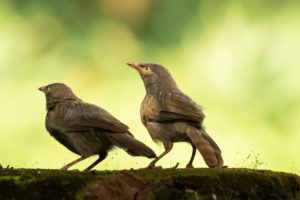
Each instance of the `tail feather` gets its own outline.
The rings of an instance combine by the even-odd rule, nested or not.
[[[135,139],[132,135],[125,133],[116,133],[112,134],[107,134],[109,140],[115,145],[119,147],[124,149],[127,153],[133,156],[144,156],[149,158],[153,158],[157,156],[156,155],[153,150],[141,142]]]
[[[220,149],[214,141],[206,132],[203,128],[199,129],[192,128],[187,131],[187,134],[191,140],[194,146],[198,149],[205,161],[208,166],[213,168],[216,167],[222,167],[223,165],[223,160],[221,155],[221,151]]]

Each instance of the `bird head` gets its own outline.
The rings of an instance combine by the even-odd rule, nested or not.
[[[138,71],[144,83],[147,92],[154,91],[152,90],[172,89],[178,88],[174,80],[168,70],[164,67],[162,65],[150,63],[143,63],[129,62],[126,64]]]
[[[58,103],[67,99],[80,99],[72,92],[71,88],[66,85],[62,83],[55,83],[51,84],[48,84],[50,85],[40,87],[39,90],[45,93],[47,106],[47,109],[51,108],[51,107],[57,103]]]

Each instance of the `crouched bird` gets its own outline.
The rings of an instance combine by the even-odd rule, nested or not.
[[[161,65],[149,63],[142,63],[128,62],[127,64],[138,71],[144,83],[146,94],[141,105],[140,112],[142,122],[147,129],[150,135],[154,141],[160,141],[164,144],[165,151],[150,163],[148,167],[150,168],[154,168],[157,161],[170,152],[175,142],[189,142],[192,146],[192,154],[190,160],[186,166],[188,168],[193,168],[193,162],[196,151],[198,149],[207,165],[211,168],[219,168],[223,166],[223,161],[220,149],[213,139],[208,135],[203,126],[202,123],[205,117],[200,106],[194,102],[191,98],[182,92],[178,87],[175,81],[167,69]]]
[[[141,142],[135,139],[129,131],[129,127],[122,123],[105,110],[95,105],[85,102],[78,98],[68,86],[62,83],[54,83],[39,88],[39,90],[45,93],[46,99],[46,107],[47,111],[46,120],[46,130],[58,141],[71,151],[81,156],[80,158],[63,166],[60,170],[66,170],[73,165],[93,155],[99,155],[98,159],[84,170],[86,171],[90,170],[106,158],[109,150],[116,146],[125,150],[129,154],[133,156],[144,156],[150,158],[156,157],[155,153],[151,149]]]

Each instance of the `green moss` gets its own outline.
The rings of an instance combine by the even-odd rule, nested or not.
[[[91,182],[98,180],[106,183],[112,184],[112,188],[116,186],[121,187],[120,185],[129,183],[123,180],[118,183],[118,175],[124,173],[129,176],[138,177],[131,180],[141,180],[149,189],[148,191],[157,199],[213,199],[217,196],[217,199],[295,199],[300,197],[300,178],[292,174],[262,170],[238,169],[212,169],[204,168],[202,169],[162,169],[152,170],[146,169],[118,171],[95,171],[86,173],[75,171],[62,171],[56,170],[34,169],[0,170],[0,199],[41,199],[45,200],[50,199],[72,199],[81,200],[94,195],[86,192]],[[100,188],[102,192],[106,188]]]
[[[0,199],[5,199],[9,197],[17,199],[54,199],[71,198],[77,194],[86,184],[90,179],[91,176],[78,172],[64,172],[56,170],[45,170],[21,169],[16,170],[0,170]]]

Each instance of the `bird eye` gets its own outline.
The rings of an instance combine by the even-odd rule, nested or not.
[[[144,69],[147,71],[150,69],[147,67]]]
[[[46,87],[45,90],[47,93],[50,92],[50,87]]]

